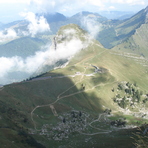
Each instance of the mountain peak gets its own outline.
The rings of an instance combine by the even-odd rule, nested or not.
[[[71,40],[76,39],[81,40],[82,42],[86,40],[88,37],[87,37],[88,35],[85,31],[81,29],[78,25],[74,24],[67,24],[69,25],[62,26],[59,30],[57,34],[54,38],[54,44],[56,48],[57,44],[62,43],[70,42]]]
[[[83,17],[89,16],[92,17],[90,16],[95,17],[105,20],[108,20],[106,18],[97,13],[87,11],[83,11],[81,12],[80,12],[72,16],[73,17],[80,17],[84,16]]]
[[[57,22],[62,21],[66,21],[67,20],[66,16],[63,15],[63,14],[56,12],[57,13],[52,13],[40,14],[36,14],[40,16],[41,15],[42,15],[46,18],[48,23]]]
[[[147,25],[148,21],[148,5],[144,10],[146,16],[145,17],[145,22]]]

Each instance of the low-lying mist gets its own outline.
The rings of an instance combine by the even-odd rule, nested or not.
[[[89,33],[91,37],[96,39],[101,29],[102,25],[102,24],[98,22],[96,17],[84,16],[83,18],[82,16],[81,25],[84,29],[85,27],[85,31],[86,29]]]

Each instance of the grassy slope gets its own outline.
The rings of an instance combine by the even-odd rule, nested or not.
[[[106,28],[99,32],[98,39],[104,46],[106,48],[112,48],[117,45],[124,42],[125,41],[135,33],[136,29],[138,29],[142,25],[146,23],[146,15],[148,11],[146,7],[145,9],[144,9],[140,11],[136,14],[130,18],[126,20],[119,22],[121,21],[117,21],[114,25],[114,21],[111,21],[111,25],[108,25],[107,28]],[[146,31],[147,31],[147,29],[143,29]]]
[[[135,15],[124,22],[120,24],[116,27],[116,29],[118,33],[118,35],[130,34],[136,29],[140,27],[142,23],[143,24],[145,21],[145,16],[146,14],[144,10],[142,10],[136,14]]]
[[[133,34],[137,28],[139,28],[144,22],[145,24],[146,13],[144,9],[140,11],[132,17],[128,19],[122,23],[115,27],[117,28],[115,29],[117,33],[117,35],[120,40],[121,37],[121,41],[122,41]]]
[[[14,133],[17,138],[13,141],[15,141],[17,146],[24,146],[24,142],[20,142],[21,136],[17,133],[23,130],[23,131],[27,132],[31,127],[33,130],[34,126],[31,117],[31,112],[36,106],[41,105],[46,105],[51,103],[55,101],[59,94],[61,98],[58,102],[54,104],[57,112],[60,115],[65,112],[73,110],[81,110],[89,113],[95,117],[100,113],[106,108],[110,108],[113,110],[118,110],[118,108],[113,102],[111,98],[114,94],[112,93],[111,89],[119,83],[117,82],[124,81],[137,82],[141,89],[147,90],[148,86],[147,83],[147,79],[146,69],[142,66],[134,61],[133,59],[122,56],[117,55],[117,52],[110,51],[105,49],[101,48],[99,43],[95,41],[87,47],[87,49],[83,50],[74,57],[66,67],[61,69],[56,69],[42,76],[51,76],[56,78],[50,79],[43,80],[24,82],[5,86],[0,92],[1,108],[0,116],[3,118],[0,121],[1,131],[5,129],[4,125],[8,125],[7,126],[8,133],[6,133],[6,141],[11,141],[11,138],[7,137],[13,134],[12,130],[18,131]],[[37,129],[41,128],[42,124],[49,123],[54,124],[59,120],[53,114],[48,106],[39,108],[35,111],[33,116],[36,123]],[[104,73],[98,73],[93,77],[89,77],[80,75],[73,77],[57,78],[55,76],[61,76],[72,75],[79,71],[79,72],[87,74],[91,73],[95,70],[90,64],[100,67],[104,68]],[[34,135],[34,136],[39,142],[43,143],[45,142],[48,146],[52,144],[55,146],[60,144],[62,145],[71,144],[67,141],[60,142],[59,144],[53,141],[49,141],[40,136]],[[85,144],[81,140],[81,138],[87,138],[87,136],[81,136],[76,133],[77,137],[70,137],[77,143]],[[117,137],[109,141],[110,147],[114,146],[115,142],[118,136],[114,136]],[[117,144],[123,145],[125,141],[124,140],[130,141],[129,139],[124,137],[124,139],[120,138],[119,143]],[[104,137],[95,136],[94,140],[99,138],[105,140]],[[82,84],[86,85],[85,86],[85,90],[82,90]],[[93,144],[97,146],[100,144],[99,143]],[[42,116],[46,117],[46,119],[40,117]],[[74,95],[70,95],[74,93],[78,93]],[[5,140],[0,139],[4,143]],[[99,145],[103,146],[103,143],[101,144]],[[90,146],[94,146],[91,143]],[[131,146],[129,141],[129,145]]]
[[[116,30],[119,37],[121,36],[123,37],[122,40],[121,44],[118,45],[113,48],[113,49],[117,50],[121,50],[123,51],[135,53],[143,56],[148,57],[148,52],[147,48],[148,44],[147,42],[148,38],[148,28],[147,19],[148,7],[143,10],[142,10],[131,18],[116,27]],[[124,37],[125,34],[125,39]]]
[[[129,52],[136,53],[143,56],[148,57],[148,49],[147,51],[148,43],[147,44],[148,36],[148,24],[142,24],[144,25],[140,25],[142,26],[136,30],[136,31],[132,36],[122,43],[114,47],[113,49],[118,50],[126,51]]]

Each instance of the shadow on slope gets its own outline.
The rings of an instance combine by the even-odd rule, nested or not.
[[[49,73],[47,77],[38,77],[37,79],[33,79],[29,81],[7,85],[1,88],[0,95],[0,114],[1,118],[0,123],[0,129],[4,138],[0,138],[1,143],[9,148],[13,140],[16,146],[24,147],[26,144],[28,147],[32,147],[39,143],[37,141],[41,143],[40,147],[46,146],[59,147],[59,146],[68,147],[72,146],[75,147],[84,147],[88,146],[101,147],[107,146],[109,142],[109,147],[117,146],[115,142],[119,140],[118,144],[122,146],[126,140],[131,148],[131,141],[128,136],[126,131],[122,131],[124,136],[119,137],[119,133],[117,132],[109,134],[87,135],[87,134],[82,136],[79,132],[75,132],[66,139],[59,141],[50,140],[44,135],[38,134],[37,130],[42,131],[43,125],[48,125],[50,126],[55,125],[64,119],[59,119],[62,115],[72,111],[81,111],[82,113],[86,113],[91,116],[95,119],[99,113],[103,112],[102,106],[100,103],[100,99],[92,92],[86,92],[84,87],[80,80],[80,87],[78,87],[74,81],[73,83],[73,78],[70,78],[60,73]],[[22,140],[22,137],[27,137],[26,140]],[[3,131],[6,129],[7,131],[4,135]],[[11,138],[12,133],[14,138]],[[103,81],[107,81],[104,78]],[[89,142],[90,139],[93,142]]]
[[[60,94],[66,90],[74,85],[72,81],[67,77],[65,77],[61,74],[56,74],[52,73],[53,78],[29,81],[7,85],[2,88],[0,92],[0,112],[2,120],[0,120],[0,127],[2,131],[4,127],[8,129],[7,135],[11,134],[12,130],[13,129],[14,129],[19,132],[23,130],[27,132],[29,128],[35,129],[33,123],[31,119],[31,113],[33,109],[37,106],[50,104],[56,101],[59,94]],[[88,95],[84,92],[79,94],[71,96],[72,97],[67,97],[65,102],[63,103],[60,99],[60,102],[55,103],[55,107],[57,111],[58,114],[75,109],[76,110],[85,110],[93,113],[97,113],[98,114],[102,109],[99,103],[99,101],[94,94],[90,94]],[[50,107],[48,107],[44,109],[45,110],[42,114],[46,116],[49,111],[48,117],[54,118],[54,116],[52,112],[51,111]],[[77,92],[81,91],[74,87],[73,87],[70,93]],[[38,121],[37,119],[37,124],[41,124],[43,122],[40,118]],[[96,104],[92,105],[92,101],[96,100]],[[8,142],[10,140],[9,137],[6,141]],[[47,119],[47,123],[51,121]],[[56,120],[58,119],[53,119]]]

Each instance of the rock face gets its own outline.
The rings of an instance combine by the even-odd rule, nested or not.
[[[55,36],[53,40],[54,42],[54,48],[56,51],[57,45],[56,38]]]

